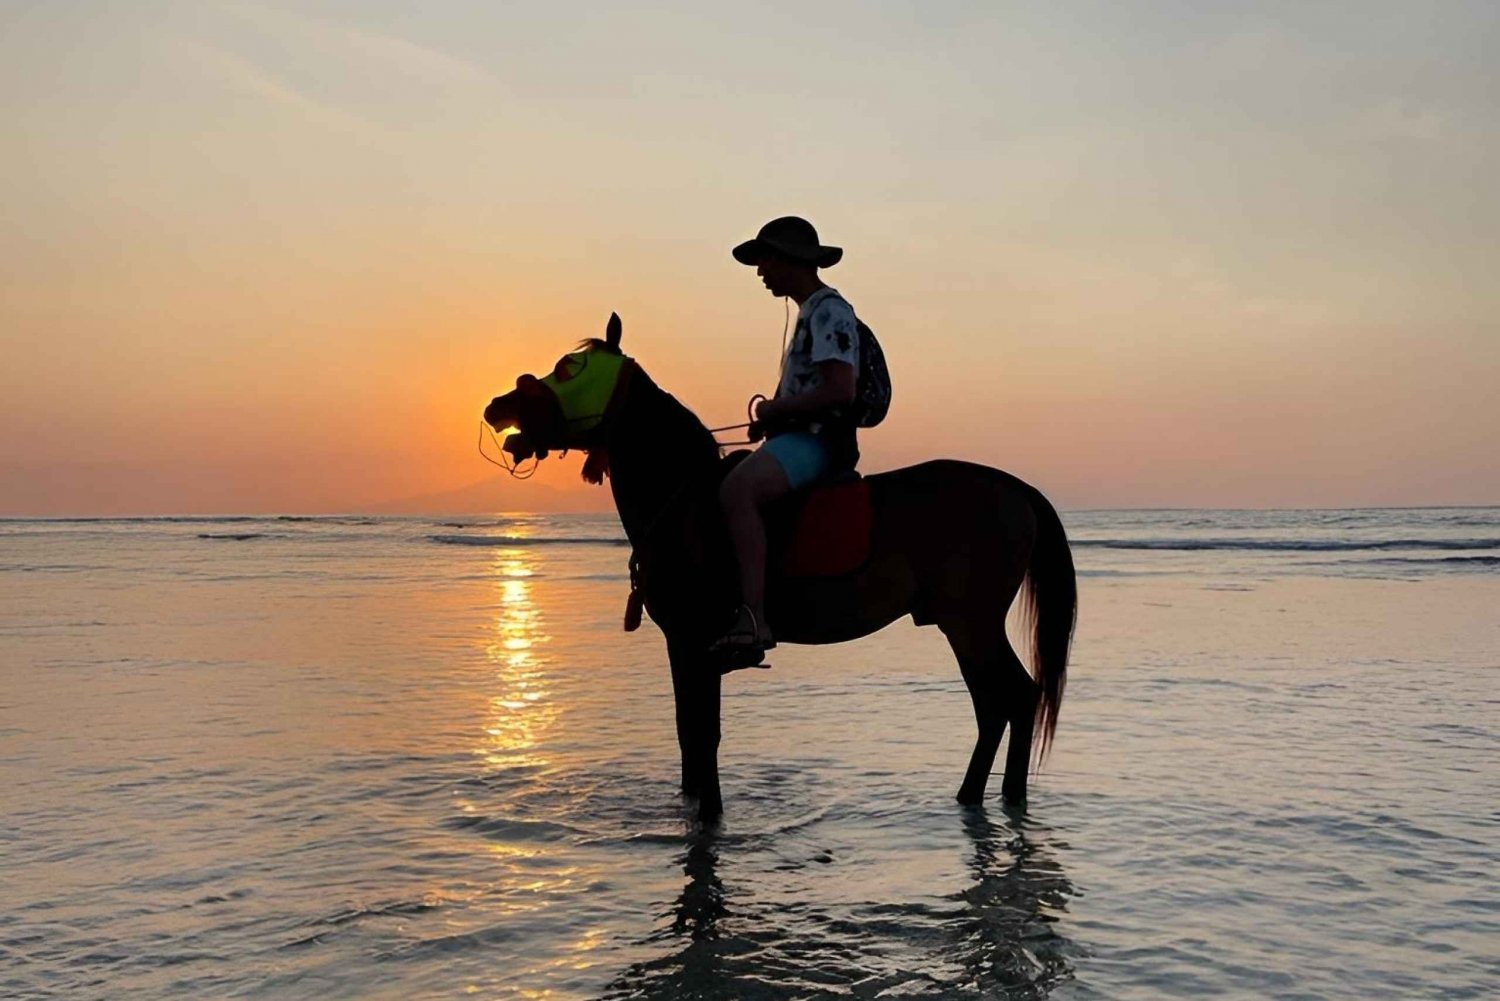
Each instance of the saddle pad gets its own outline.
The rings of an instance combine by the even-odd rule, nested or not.
[[[812,488],[803,506],[782,559],[782,572],[789,577],[814,577],[843,575],[859,569],[868,559],[873,520],[873,514],[868,485],[862,478],[851,482]]]

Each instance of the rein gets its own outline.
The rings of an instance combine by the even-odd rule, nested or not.
[[[625,632],[633,632],[640,627],[644,602],[642,590],[644,579],[640,553],[649,549],[650,538],[692,482],[692,477],[685,477],[678,486],[667,498],[642,531],[639,545],[633,545],[628,563],[630,590],[627,600],[623,626]]]
[[[695,480],[695,475],[687,474],[668,495],[638,534],[638,543],[633,545],[629,562],[630,588],[624,619],[624,631],[633,631],[641,625],[644,603],[642,557],[650,554],[652,538]],[[611,419],[622,404],[637,366],[633,360],[627,360],[605,410],[600,413],[562,419],[565,424],[600,418],[600,434],[591,445],[573,445],[589,453],[583,469],[584,479],[597,484],[608,474],[611,431],[615,422]],[[531,457],[531,465],[526,465],[526,459],[510,462],[499,437],[481,418],[478,442],[479,454],[489,463],[503,469],[515,479],[524,480],[535,474],[543,457],[550,449],[538,449]],[[705,429],[711,434],[751,427],[754,423],[754,408],[765,396],[757,394],[748,401],[746,422]],[[501,457],[498,461],[485,451],[486,432]],[[719,446],[754,443],[748,439],[744,441],[716,442]],[[564,455],[569,447],[561,445]]]
[[[754,394],[747,403],[747,422],[716,427],[706,429],[712,434],[751,427],[756,423],[755,416],[755,408],[758,400],[764,402],[767,398],[762,394]],[[721,445],[754,444],[757,439],[748,438],[743,440],[720,442]]]
[[[522,468],[525,461],[507,462],[503,445],[494,431],[481,417],[479,424],[478,452],[485,461],[504,470],[516,480],[528,479],[536,473],[542,457],[539,453],[532,456],[532,466]],[[607,420],[614,410],[622,387],[629,377],[625,374],[635,367],[633,362],[621,369],[621,379],[605,411],[599,413],[564,419],[564,423],[580,422],[596,418]],[[755,424],[754,411],[756,403],[768,399],[762,394],[754,394],[747,404],[747,416],[752,419],[745,422],[709,428],[709,434],[714,434],[751,427]],[[498,461],[490,457],[484,447],[486,432],[500,457]],[[717,442],[721,446],[727,446],[758,443],[759,439],[747,439]],[[601,444],[586,450],[590,452],[590,462],[595,451],[606,452],[602,472],[607,470],[607,453]],[[585,478],[596,484],[603,480],[589,477],[589,463],[585,463]],[[561,450],[565,454],[569,449],[565,447]]]
[[[504,470],[513,478],[519,480],[526,480],[535,474],[541,461],[539,456],[533,455],[533,464],[522,472],[522,462],[506,462],[504,449],[493,429],[481,418],[479,424],[478,452],[485,461]],[[484,448],[486,430],[501,457],[498,461],[489,457]]]
[[[532,466],[523,468],[524,460],[506,462],[504,446],[481,416],[478,444],[479,455],[489,463],[503,469],[516,480],[528,479],[535,474],[543,457],[553,449],[540,447],[532,455]],[[633,359],[628,358],[622,367],[609,401],[602,412],[562,419],[564,425],[597,419],[605,426],[610,416],[615,412],[630,380],[631,373],[638,368]],[[608,469],[607,448],[602,443],[594,446],[559,446],[564,455],[573,447],[582,448],[590,454],[583,471],[584,478],[596,484],[600,483]],[[499,461],[491,458],[484,448],[485,430],[501,456]]]

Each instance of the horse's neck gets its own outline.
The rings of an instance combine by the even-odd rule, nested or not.
[[[687,408],[657,386],[643,371],[634,372],[625,398],[612,420],[608,441],[611,490],[623,526],[633,545],[639,546],[663,512],[690,480],[708,475],[718,459],[718,447],[709,431]]]

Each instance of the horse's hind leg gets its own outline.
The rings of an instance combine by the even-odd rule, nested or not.
[[[1007,640],[1003,645],[1001,658],[1011,730],[1002,785],[1002,797],[1007,806],[1024,807],[1027,794],[1027,785],[1032,753],[1032,742],[1036,710],[1040,697],[1040,690]]]
[[[982,803],[988,779],[1008,722],[1012,730],[1001,794],[1009,805],[1024,806],[1037,690],[1004,633],[1003,623],[988,622],[976,629],[974,623],[942,626],[957,658],[974,707],[979,732],[957,799],[968,806]]]
[[[987,783],[1007,721],[996,683],[992,663],[987,659],[955,651],[972,701],[978,727],[978,736],[963,781],[957,794],[958,801],[966,805],[982,804]]]

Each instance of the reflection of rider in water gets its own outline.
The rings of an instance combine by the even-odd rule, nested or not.
[[[818,268],[834,266],[842,258],[842,249],[820,245],[814,226],[799,217],[782,217],[765,224],[756,237],[733,248],[735,260],[753,266],[772,295],[793,298],[799,306],[796,328],[783,362],[776,396],[757,405],[752,435],[761,430],[767,438],[765,446],[739,464],[725,479],[719,495],[738,561],[742,601],[735,623],[712,647],[731,667],[757,664],[775,643],[764,617],[766,538],[762,512],[765,505],[791,491],[809,486],[836,472],[852,469],[857,459],[854,422],[843,416],[855,399],[859,366],[859,336],[855,313],[849,303],[819,278]]]

